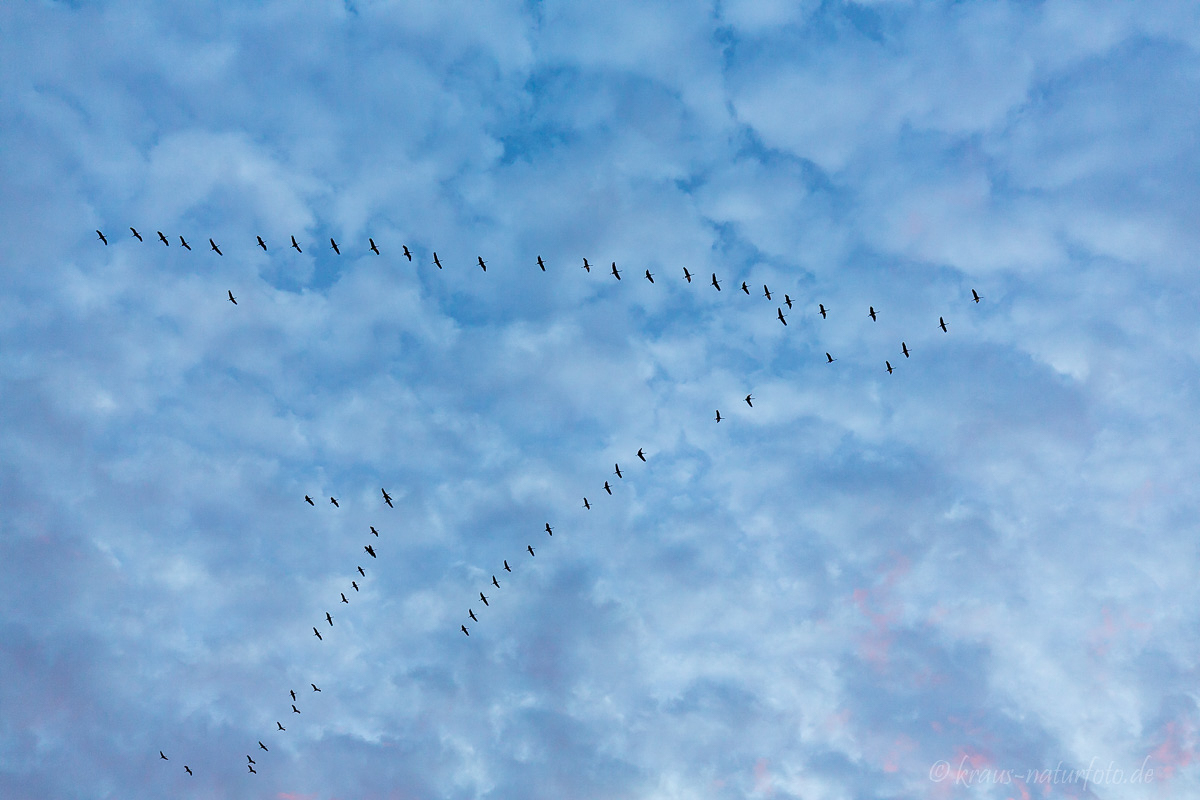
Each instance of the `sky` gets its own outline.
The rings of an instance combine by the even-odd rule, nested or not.
[[[544,799],[1170,798],[1200,791],[1200,555],[1198,546],[1200,227],[1200,6],[1187,2],[562,2],[29,2],[0,4],[0,795],[5,798]]]

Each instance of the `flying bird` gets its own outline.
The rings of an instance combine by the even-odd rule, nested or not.
[[[258,741],[258,743],[261,749],[265,751],[269,752],[268,748],[260,741]]]
[[[266,253],[267,248],[261,236],[256,235],[257,243]]]
[[[369,237],[370,248],[376,255],[380,254],[378,249],[372,238]]]
[[[141,235],[136,229],[131,226],[130,229],[134,237],[138,239],[140,242],[144,241]]]
[[[184,768],[187,773],[191,776],[194,774],[190,768],[189,766],[185,765]]]
[[[340,255],[340,250],[335,240],[331,236],[330,240],[331,244],[331,249],[333,249],[336,254]]]
[[[947,332],[947,326],[943,318],[939,316],[939,325],[943,332]]]
[[[772,296],[767,286],[765,285],[763,286],[764,290],[764,294],[766,298],[770,301],[772,298]]]
[[[583,498],[584,502],[583,506],[584,505],[585,509],[590,510],[590,505],[587,498],[585,497]]]
[[[504,567],[505,571],[511,572],[511,568],[509,566],[506,560],[504,560]]]
[[[781,323],[785,326],[787,326],[785,317],[782,313],[781,307],[777,307],[777,317]]]
[[[823,319],[827,318],[827,311],[823,305],[824,304],[819,304],[819,312]]]
[[[365,551],[374,558],[377,558],[376,554],[371,545],[364,546]]]
[[[253,761],[252,763],[247,765],[250,773],[257,774],[252,765]]]
[[[492,583],[496,588],[500,588],[497,579],[495,575],[493,575],[492,578]]]
[[[161,231],[156,231],[157,234],[160,240],[165,246],[169,246],[169,242],[165,236]]]
[[[527,551],[530,553],[531,557],[535,555],[534,549],[531,545],[527,545]]]
[[[543,259],[539,254],[537,257],[537,262],[542,271],[544,272],[546,271]]]
[[[749,296],[750,293],[746,282],[744,280],[741,285],[741,288],[745,294]]]
[[[344,593],[340,593],[341,598],[341,602],[345,603],[349,602]]]
[[[291,237],[291,247],[295,249],[302,254],[302,250],[297,242],[293,234]]]
[[[95,230],[99,238],[107,247],[108,244],[107,239],[101,231]]]
[[[411,263],[412,259],[412,255],[407,245],[402,245],[403,250],[403,254]]]
[[[869,316],[873,321],[877,321],[876,313],[872,305],[869,309]]]
[[[902,352],[906,358],[910,357],[910,353],[906,345],[906,343],[902,342]]]
[[[369,526],[371,533],[377,537],[379,536],[379,535],[377,531],[373,526]]]
[[[637,453],[637,455],[644,463],[646,460],[642,447],[641,449],[640,447]]]
[[[294,713],[300,714],[301,712],[296,708],[295,704],[292,704],[292,709]]]
[[[465,625],[460,626],[460,627],[462,631],[465,635],[469,636],[469,633],[465,626]]]
[[[790,296],[785,293],[785,304],[791,309],[793,305],[792,301],[790,298]]]
[[[182,246],[189,251],[192,251],[190,246],[182,235],[180,235],[181,246]]]
[[[716,422],[718,423],[723,420],[722,419],[718,408],[718,410],[716,410]]]
[[[611,273],[615,276],[617,280],[621,280],[620,274],[614,262],[612,262]]]
[[[360,591],[360,590],[356,582],[352,580],[352,585],[354,589],[356,592]],[[360,570],[361,572],[361,567]]]
[[[653,284],[654,282],[652,273],[647,269],[645,272],[645,276],[648,281]]]
[[[583,260],[583,267],[589,274],[590,272],[590,265],[586,257],[584,257]]]
[[[386,491],[386,490],[381,488],[382,495],[384,499],[388,506],[394,508],[391,497]]]
[[[893,372],[893,368],[889,361],[885,360],[885,364],[888,374],[892,374]]]
[[[721,287],[714,272],[712,275],[711,284],[719,291],[721,291]]]
[[[468,612],[470,617],[473,621],[478,622],[477,618],[474,614],[472,609],[469,609]]]
[[[608,481],[605,481],[604,486],[605,491],[611,496],[612,495],[612,491],[610,485]]]
[[[333,623],[331,615],[328,611],[326,615],[327,620],[330,626],[333,626]]]
[[[219,248],[215,243],[211,237],[210,240],[210,249],[216,252],[219,256],[224,255]]]
[[[160,758],[163,760],[169,760],[161,750],[160,751]]]
[[[332,504],[336,507],[340,508],[340,506],[338,502],[335,498],[331,496],[330,499],[331,504]]]
[[[321,692],[321,689],[310,683],[310,685],[312,688],[314,692]]]
[[[442,266],[438,258],[436,251],[433,251],[433,261],[436,266],[440,269],[442,269]]]
[[[297,699],[294,690],[290,690],[289,692],[292,700],[293,702]]]
[[[283,727],[279,721],[277,721],[277,727],[279,731],[286,731],[286,728]]]
[[[228,298],[231,303],[235,305],[237,305],[237,303],[236,299],[232,294],[231,290],[228,290]]]
[[[364,577],[365,577],[365,572],[364,572],[362,567],[358,565],[357,569],[360,574]]]
[[[305,501],[309,503],[310,505],[315,506],[315,504],[311,497],[307,495],[305,495]]]
[[[319,631],[316,627],[313,627],[314,633],[315,635],[318,639],[323,641],[323,637],[321,635]]]
[[[552,529],[548,521],[545,525],[545,529],[548,534],[552,536]]]
[[[972,294],[974,302],[978,304],[981,301],[982,297],[978,294],[976,290],[972,289]]]
[[[249,763],[254,764],[256,763],[247,753],[247,756]]]
[[[486,271],[486,263],[481,256],[477,256],[477,260],[478,264],[485,273]]]
[[[685,280],[690,284],[692,280],[692,276],[686,267],[683,268]]]
[[[753,399],[751,394],[748,394],[744,399],[748,406],[753,407],[752,400]]]
[[[485,606],[489,606],[490,605],[485,595],[481,592],[480,593],[480,597],[483,602],[484,602]]]
[[[833,363],[833,362],[838,359],[834,359],[828,352],[826,353],[827,359],[827,363]]]
[[[615,470],[614,474],[619,478],[623,478],[623,476],[619,468],[619,464],[614,464],[615,468]]]

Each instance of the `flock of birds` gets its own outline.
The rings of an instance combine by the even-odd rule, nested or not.
[[[776,318],[784,326],[789,325],[783,307],[793,310],[794,300],[785,292],[782,305],[777,306]],[[492,575],[486,591],[499,590],[498,572],[513,573],[512,567],[507,559],[502,559],[502,568]],[[357,577],[350,579],[349,588],[356,593],[360,591],[358,579],[367,577],[364,568],[357,564]],[[289,690],[291,713],[301,714],[295,690]],[[369,539],[362,551],[374,559],[378,558],[373,541]],[[480,623],[473,606],[468,606],[467,616],[473,625]],[[901,341],[899,351],[906,359],[911,357],[911,350],[905,341]],[[386,489],[381,488],[383,502],[390,508],[394,508],[393,501]],[[721,282],[714,272],[709,283],[717,292],[722,291]],[[823,303],[817,303],[817,314],[827,320],[829,311]],[[622,280],[622,274],[614,261],[609,272],[618,281]],[[253,757],[247,753],[248,774],[257,774]],[[477,593],[483,607],[491,607],[488,596],[482,590]],[[224,253],[213,239],[209,238],[210,250],[220,256]],[[602,486],[607,495],[613,496],[613,484],[607,478]],[[613,475],[619,480],[625,479],[620,464],[615,463]],[[334,616],[327,610],[323,621],[331,629],[334,625]],[[433,250],[432,262],[439,270],[444,268],[437,252]],[[379,256],[380,251],[373,239],[368,237],[368,249]],[[879,318],[874,306],[868,306],[867,316],[874,322]],[[411,262],[414,256],[408,246],[402,245],[402,255]],[[763,296],[770,302],[775,296],[767,285],[763,285]],[[742,399],[750,409],[754,407],[754,394],[748,394]],[[323,642],[324,637],[319,626],[312,626],[314,637]],[[267,252],[267,245],[261,236],[256,236],[256,246]],[[341,256],[341,248],[331,236],[330,249]],[[948,325],[941,315],[937,325],[944,333],[948,333]],[[164,246],[170,246],[170,240],[160,231],[155,232]],[[693,274],[684,266],[683,279],[690,284],[693,280]],[[655,284],[655,274],[646,268],[643,278]],[[272,734],[286,732],[287,728],[278,720]],[[339,603],[349,605],[350,601],[344,591],[339,591]],[[639,448],[635,455],[643,463],[648,462],[643,448]],[[470,637],[470,631],[464,619],[459,629],[464,636]],[[535,263],[545,273],[547,264],[539,254]],[[742,281],[739,289],[747,295],[752,295],[747,281]],[[971,301],[977,304],[984,298],[973,288]],[[299,252],[304,252],[293,235],[289,246]],[[593,503],[583,495],[582,507],[590,512]],[[536,557],[536,550],[530,542],[525,549],[529,557]],[[479,255],[477,265],[486,273],[488,263]],[[139,241],[144,241],[142,234],[130,226],[131,235]],[[590,273],[593,267],[585,256],[581,268]],[[553,538],[554,528],[546,521],[543,531]],[[883,366],[890,375],[896,368],[886,359]],[[237,305],[237,299],[229,289],[226,297],[232,304]],[[256,743],[262,752],[269,752],[267,745],[260,739]],[[108,240],[104,233],[97,230],[98,239],[107,246]],[[180,245],[190,251],[191,247],[183,236],[179,236]],[[839,360],[826,351],[826,363],[831,364]],[[717,408],[714,419],[718,424],[725,418]],[[370,534],[379,539],[379,533],[374,525],[369,525]],[[311,496],[305,494],[304,501],[313,507],[316,503]],[[328,501],[336,508],[340,508],[339,500],[331,496]],[[314,683],[310,683],[313,694],[323,691]],[[161,760],[170,760],[161,749],[159,753]],[[194,774],[189,765],[183,767],[189,776]]]

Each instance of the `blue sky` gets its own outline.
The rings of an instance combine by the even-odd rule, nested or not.
[[[1180,797],[1196,790],[1200,766],[1197,365],[1200,10],[1193,3],[897,2],[551,3],[9,3],[0,8],[0,657],[0,794],[7,798],[955,798]]]

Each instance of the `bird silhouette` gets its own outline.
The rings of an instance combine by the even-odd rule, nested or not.
[[[480,599],[484,602],[485,606],[489,606],[490,605],[485,595],[481,592],[480,593]]]
[[[748,406],[753,407],[752,400],[753,399],[751,394],[748,394],[744,399]]]
[[[210,249],[216,252],[219,256],[224,255],[219,248],[210,237]]]
[[[371,545],[364,546],[365,551],[374,558],[377,558],[376,554]]]
[[[545,529],[548,534],[552,536],[552,529],[548,521],[545,525]]]
[[[748,288],[747,284],[744,280],[741,285],[741,288],[746,295],[749,296],[750,292]]]
[[[344,593],[339,593],[341,597],[341,602],[345,603],[349,602]]]
[[[905,342],[902,342],[902,352],[906,358],[910,357],[910,353],[907,347]]]
[[[360,574],[364,577],[365,577],[365,572],[364,572],[362,567],[358,565],[357,569]]]
[[[248,769],[250,773],[257,774],[252,765],[253,764],[248,764]]]
[[[587,498],[585,496],[583,499],[583,504],[585,509],[590,510],[590,505]]]
[[[827,318],[827,311],[823,304],[819,304],[819,312],[823,319]]]
[[[512,571],[508,564],[506,560],[504,560],[504,567],[505,571],[510,572]]]
[[[485,273],[486,271],[486,263],[481,256],[477,256],[477,260],[478,264]]]
[[[785,326],[787,326],[787,323],[785,317],[782,313],[781,307],[777,307],[777,317],[781,323]]]
[[[495,575],[493,575],[492,578],[492,583],[496,588],[500,588],[497,579]]]
[[[190,246],[182,235],[180,235],[180,241],[182,246],[189,251],[192,251]]]
[[[692,280],[692,275],[685,266],[683,269],[685,280],[690,284]]]
[[[974,302],[978,304],[983,298],[979,295],[975,289],[971,290]]]
[[[615,262],[612,262],[611,273],[615,276],[617,280],[621,280],[620,273],[615,264]]]
[[[654,282],[652,273],[647,269],[645,272],[645,276],[648,281],[653,284]]]
[[[460,627],[462,631],[465,635],[469,636],[469,633],[465,625],[460,626]]]
[[[252,764],[253,764],[257,763],[251,758],[249,754],[247,754],[248,762]]]
[[[542,271],[545,272],[546,270],[544,262],[541,256],[539,254],[537,257],[537,262]]]
[[[286,728],[283,727],[279,721],[277,721],[277,727],[279,731],[286,731]]]
[[[791,298],[790,300],[790,296],[785,293],[785,304],[789,307],[789,311],[793,306],[793,304]]]
[[[258,741],[258,743],[261,749],[265,751],[269,752],[268,748],[260,741]]]
[[[107,246],[108,244],[107,239],[101,231],[97,230],[96,231],[99,239]]]
[[[165,236],[161,231],[156,231],[157,234],[160,240],[164,245],[169,247],[169,242]]]
[[[588,259],[584,256],[583,261],[582,269],[583,268],[590,274],[590,264],[588,263]]]
[[[369,237],[370,248],[376,255],[380,254],[378,249],[372,238]]]
[[[374,527],[375,526],[369,526],[371,533],[377,537],[379,536],[378,532],[377,531]]]
[[[309,503],[310,505],[315,506],[315,504],[311,497],[307,495],[305,495],[305,501]]]
[[[290,695],[293,702],[297,699],[294,690],[289,690]]]
[[[438,258],[436,251],[433,251],[433,261],[436,266],[440,269],[442,269],[442,266]]]
[[[326,616],[329,625],[333,627],[333,621],[330,613],[328,612],[327,611]]]
[[[711,284],[719,291],[721,291],[721,287],[714,272],[712,275]]]
[[[331,496],[330,499],[331,504],[332,504],[336,507],[340,508],[340,506],[338,502],[335,498]]]
[[[321,692],[321,689],[310,683],[310,685],[312,688],[314,692]]]
[[[261,236],[256,236],[257,244],[262,248],[265,253],[267,248]]]
[[[294,713],[300,714],[301,712],[296,708],[295,704],[292,704],[292,709]]]
[[[943,332],[947,332],[947,326],[943,318],[939,316],[939,325]]]
[[[194,774],[190,768],[189,766],[185,765],[184,767],[185,771],[190,775],[188,776],[193,776]]]
[[[386,503],[389,507],[394,508],[391,497],[386,491],[386,490],[381,488],[382,496]]]
[[[826,353],[827,359],[827,363],[832,363],[838,359],[834,359],[828,352]]]
[[[718,410],[716,410],[716,422],[718,423],[723,420],[722,419],[718,408]]]
[[[637,453],[638,458],[644,462],[646,461],[642,447],[641,449],[640,447]]]
[[[615,470],[614,474],[619,478],[623,478],[623,474],[621,472],[619,468],[619,464],[614,464]]]
[[[237,305],[237,303],[236,299],[232,294],[231,290],[229,290],[228,293],[228,298],[231,303],[235,305]]]
[[[605,481],[604,486],[605,491],[611,496],[612,495],[612,491],[610,485],[608,481]]]
[[[161,750],[160,751],[160,758],[163,760],[169,760]]]
[[[291,247],[295,249],[302,254],[302,250],[297,242],[293,234],[291,237]]]
[[[402,245],[402,253],[411,263],[412,259],[412,255],[407,245]]]
[[[340,250],[335,240],[331,236],[330,240],[331,244],[331,248],[336,254],[340,255]]]
[[[352,586],[356,592],[360,591],[360,590],[356,582],[352,580]]]
[[[144,241],[140,233],[136,229],[131,226],[130,229],[133,236],[139,240],[140,243]]]
[[[765,285],[763,286],[764,290],[764,295],[769,301],[773,298],[767,286]]]
[[[531,545],[527,545],[527,551],[530,553],[531,557],[535,555],[535,552]]]
[[[876,313],[872,305],[869,309],[869,316],[873,321],[877,321]]]
[[[893,372],[893,368],[889,361],[885,360],[885,364],[888,374],[892,374]]]
[[[469,609],[468,612],[470,617],[473,621],[478,622],[478,620],[472,609]]]
[[[313,627],[314,633],[316,637],[318,639],[323,641],[323,637],[321,635],[319,631],[316,627]]]

